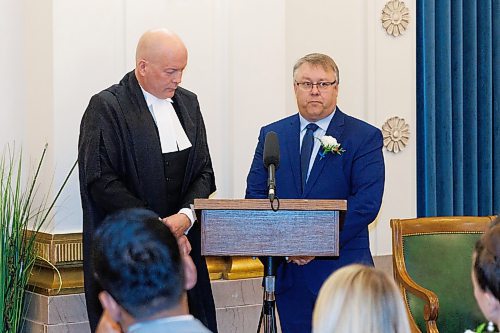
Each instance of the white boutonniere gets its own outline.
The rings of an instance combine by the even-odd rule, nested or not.
[[[346,151],[342,148],[340,143],[337,142],[336,138],[335,138],[331,136],[327,136],[325,135],[319,139],[321,143],[321,147],[322,151],[319,152],[320,156],[320,159],[324,158],[329,153],[331,153],[341,155]]]

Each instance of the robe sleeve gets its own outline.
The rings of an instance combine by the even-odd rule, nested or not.
[[[139,207],[146,207],[147,205],[128,189],[124,172],[119,167],[125,164],[121,147],[124,143],[122,138],[119,134],[121,130],[115,106],[112,102],[113,97],[110,93],[107,98],[97,95],[92,98],[82,120],[80,143],[80,156],[79,163],[83,163],[83,168],[85,183],[81,185],[86,187],[92,201],[103,211],[107,214],[120,209]]]
[[[121,209],[140,207],[146,207],[145,203],[130,192],[115,171],[111,166],[107,152],[103,142],[101,141],[99,148],[99,155],[101,170],[101,175],[89,185],[90,193],[98,207],[108,214]]]

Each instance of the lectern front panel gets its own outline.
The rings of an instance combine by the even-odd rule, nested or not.
[[[206,210],[201,211],[201,236],[202,254],[209,256],[296,256],[300,255],[317,256],[337,256],[339,252],[338,242],[339,228],[339,212],[330,210],[321,211],[287,210],[282,210],[275,212],[271,210]]]

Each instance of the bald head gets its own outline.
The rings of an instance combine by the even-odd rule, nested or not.
[[[185,46],[181,39],[174,33],[166,29],[156,29],[154,30],[149,30],[142,35],[138,43],[136,51],[136,66],[141,59],[151,60],[160,58],[170,53],[181,53],[187,57],[187,51]]]
[[[181,39],[174,33],[166,29],[157,29],[148,31],[142,35],[138,43],[136,51],[136,66],[135,73],[139,83],[143,89],[161,99],[172,98],[177,87],[180,83],[182,78],[182,73],[187,64],[187,50]]]

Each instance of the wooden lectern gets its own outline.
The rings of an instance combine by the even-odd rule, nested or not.
[[[309,200],[283,199],[279,200],[279,210],[273,210],[270,201],[266,199],[227,200],[195,199],[194,205],[198,218],[201,223],[201,254],[207,256],[245,256],[260,257],[265,267],[263,305],[258,327],[258,333],[263,322],[265,333],[277,333],[275,310],[275,286],[276,262],[273,262],[273,257],[300,256],[339,256],[339,234],[340,214],[347,209],[347,202],[343,200]]]
[[[269,199],[243,199],[239,200],[221,199],[195,199],[194,205],[198,218],[201,223],[201,254],[207,256],[339,256],[339,220],[341,213],[347,209],[347,202],[343,200],[280,199],[280,206],[278,211],[272,211]]]

